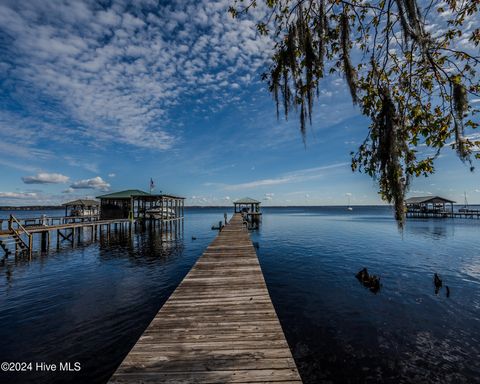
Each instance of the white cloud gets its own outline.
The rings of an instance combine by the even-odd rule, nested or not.
[[[229,185],[225,186],[224,189],[229,190],[234,190],[254,188],[277,185],[295,183],[316,179],[320,178],[324,176],[324,171],[339,168],[347,167],[350,163],[337,163],[335,164],[305,169],[292,172],[286,173],[275,178],[256,180],[251,182]]]
[[[268,201],[268,200],[272,200],[274,196],[274,193],[265,193],[264,199]]]
[[[38,195],[37,193],[15,192],[0,192],[0,198],[3,199],[22,199],[20,200],[27,199],[31,199],[29,200],[35,199],[39,196]]]
[[[26,164],[20,163],[17,161],[13,161],[0,158],[0,164],[7,167],[23,171],[30,172],[34,172],[36,171],[36,167]]]
[[[67,194],[68,194],[72,193],[76,190],[74,189],[70,187],[62,191],[62,193]]]
[[[108,176],[109,178],[113,178],[117,176],[116,175],[115,173],[109,173]]]
[[[271,44],[267,37],[257,36],[254,21],[264,10],[260,5],[243,20],[233,20],[227,11],[230,2],[225,0],[201,1],[190,0],[165,4],[148,1],[131,2],[120,0],[109,6],[101,7],[94,1],[68,1],[44,0],[40,2],[26,2],[20,6],[17,2],[7,0],[0,5],[0,31],[8,40],[9,54],[0,59],[2,71],[26,86],[18,89],[18,94],[27,94],[29,112],[36,112],[37,125],[42,124],[40,131],[44,137],[60,128],[65,134],[67,121],[73,134],[49,135],[55,140],[81,140],[95,143],[106,141],[159,150],[169,149],[177,143],[181,134],[171,123],[170,112],[179,104],[194,100],[215,105],[217,111],[234,100],[228,95],[237,94],[245,87],[259,80],[259,75],[270,56]],[[0,133],[5,133],[10,124],[21,120],[20,115],[13,113],[6,124],[0,124]],[[59,104],[45,112],[39,100],[45,100],[45,96]],[[32,130],[27,121],[22,120],[21,130]]]
[[[96,189],[104,191],[108,191],[110,188],[110,184],[106,182],[99,176],[96,177],[77,181],[72,184],[71,184],[70,188],[75,189]]]
[[[66,161],[68,165],[85,169],[93,173],[98,173],[99,171],[98,165],[95,163],[90,161],[86,161],[85,158],[78,159],[68,155],[63,157]]]
[[[69,181],[69,177],[58,173],[39,173],[34,176],[27,176],[21,178],[25,184],[57,184],[66,183]]]
[[[428,195],[432,195],[432,192],[428,191],[420,190],[411,190],[410,193],[417,194]]]

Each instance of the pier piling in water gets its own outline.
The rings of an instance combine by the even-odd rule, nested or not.
[[[49,252],[51,241],[51,232],[56,233],[56,248],[59,249],[62,242],[68,242],[72,247],[83,242],[88,235],[88,229],[90,229],[90,237],[93,242],[102,236],[102,230],[106,232],[107,241],[113,233],[124,233],[125,228],[133,232],[134,223],[136,228],[137,219],[100,219],[98,216],[53,217],[28,218],[24,219],[17,218],[12,215],[8,221],[8,227],[0,227],[0,253],[4,253],[5,258],[12,253],[19,254],[24,254],[31,256],[34,251],[34,246],[39,246],[40,252]],[[162,225],[160,229],[167,231],[169,230],[177,232],[171,234],[170,239],[177,238],[183,236],[183,224],[184,216],[180,217],[164,218],[158,220]],[[149,220],[148,223],[152,229],[154,220]],[[38,235],[39,237],[38,242],[32,240]],[[0,220],[0,224],[3,224],[4,220]],[[172,222],[171,226],[167,226],[169,222]]]

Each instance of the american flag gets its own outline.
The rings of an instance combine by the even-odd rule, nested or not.
[[[151,177],[150,182],[150,193],[152,192],[155,187],[155,185],[153,180]]]

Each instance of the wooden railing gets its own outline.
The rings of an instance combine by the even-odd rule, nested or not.
[[[67,224],[71,223],[84,222],[99,221],[99,215],[92,215],[90,216],[52,216],[48,217],[46,216],[42,217],[20,218],[16,218],[19,223],[22,223],[23,227],[35,226],[48,225],[46,226],[55,225]],[[4,230],[2,223],[8,221],[0,218],[0,230]],[[7,228],[10,229],[10,227]]]
[[[32,252],[33,241],[33,237],[31,233],[25,229],[25,228],[15,216],[11,215],[10,214],[9,225],[9,230],[13,232],[16,236],[14,241],[19,242],[26,248],[27,252],[28,252],[30,256]],[[28,244],[23,240],[21,236],[22,234],[26,234],[28,237]],[[16,229],[14,225],[15,224],[17,225]]]

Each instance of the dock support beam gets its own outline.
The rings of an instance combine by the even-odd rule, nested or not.
[[[41,252],[47,252],[49,248],[50,244],[50,232],[48,231],[43,231],[45,232],[41,232]]]

